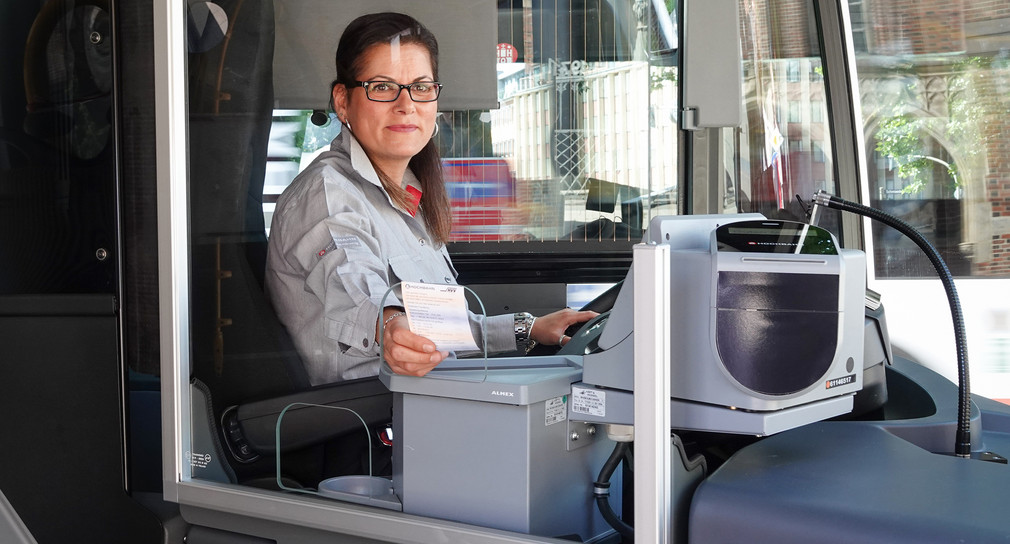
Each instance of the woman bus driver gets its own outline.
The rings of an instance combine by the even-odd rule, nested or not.
[[[380,304],[389,287],[401,281],[455,283],[455,273],[445,246],[450,231],[450,211],[434,137],[439,90],[437,42],[431,33],[410,16],[393,13],[364,15],[349,24],[340,39],[336,55],[337,76],[331,90],[333,108],[344,127],[328,149],[294,180],[279,198],[272,221],[268,252],[266,286],[277,313],[294,339],[313,385],[377,375],[379,366],[378,333],[384,323],[383,357],[395,373],[423,376],[449,355],[436,350],[435,343],[411,332],[394,289],[380,311]],[[566,327],[590,319],[597,314],[564,309],[536,319],[526,313],[491,316],[471,315],[471,326],[479,346],[485,329],[488,352],[510,351],[537,343],[552,345],[564,343]]]

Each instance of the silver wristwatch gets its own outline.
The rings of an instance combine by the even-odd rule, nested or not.
[[[536,342],[531,336],[532,327],[536,319],[533,315],[527,312],[514,313],[514,329],[517,348],[527,353],[536,346]]]

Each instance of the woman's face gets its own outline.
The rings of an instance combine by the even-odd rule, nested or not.
[[[337,114],[348,122],[354,135],[379,169],[399,181],[410,159],[424,147],[433,135],[437,110],[437,102],[414,102],[405,88],[394,102],[378,102],[369,100],[363,87],[347,88],[336,84],[332,93]],[[366,49],[359,64],[360,70],[356,77],[360,81],[385,81],[403,84],[434,80],[431,60],[427,48],[418,44],[391,45],[379,44]]]

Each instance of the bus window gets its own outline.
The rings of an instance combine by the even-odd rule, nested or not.
[[[474,15],[457,14],[465,23],[438,33],[438,17],[428,9],[412,14],[432,29],[440,41],[440,78],[446,87],[439,99],[436,140],[454,216],[449,247],[462,282],[499,290],[497,284],[518,281],[543,283],[523,290],[523,310],[539,311],[525,302],[562,307],[585,293],[567,293],[568,284],[599,290],[625,276],[632,247],[652,215],[678,213],[677,13],[662,2],[572,2],[560,6],[517,1],[477,2],[497,12],[484,29]],[[274,451],[249,435],[249,428],[236,423],[251,400],[285,398],[308,387],[304,370],[263,289],[266,250],[275,202],[300,171],[325,150],[342,127],[327,107],[335,46],[342,28],[331,21],[352,19],[349,5],[334,9],[334,20],[320,14],[321,2],[278,0],[276,3],[219,2],[222,9],[196,26],[206,30],[191,42],[186,65],[186,223],[172,226],[186,237],[186,367],[178,388],[188,393],[193,421],[175,453],[183,480],[278,487],[278,469],[282,480],[311,490],[328,477],[367,473],[372,469],[335,442],[313,443],[284,451],[279,470]],[[487,46],[486,64],[453,79],[446,68],[480,44]],[[226,432],[218,445],[198,420],[210,413],[211,426],[247,429],[242,440]],[[479,89],[471,100],[461,90],[470,89],[466,78],[486,77],[489,98]],[[322,84],[301,85],[301,74],[323,65]]]
[[[1010,186],[1006,181],[1010,157],[1004,126],[1010,106],[1007,95],[1010,67],[1005,41],[1010,34],[1010,21],[1002,11],[989,9],[985,3],[953,3],[931,0],[908,7],[897,2],[850,1],[848,6],[853,32],[868,161],[867,204],[900,217],[920,231],[939,251],[956,280],[967,321],[973,391],[995,398],[1010,398],[1010,298],[1001,295],[1010,291]],[[874,223],[871,232],[874,287],[885,295],[895,344],[949,377],[955,376],[953,334],[939,282],[922,282],[937,275],[923,254],[910,241],[889,228]],[[936,318],[924,321],[919,316],[931,314]]]
[[[632,244],[641,240],[643,226],[656,214],[678,213],[677,170],[677,12],[660,2],[636,3],[573,2],[555,6],[501,0],[497,3],[498,23],[492,74],[497,90],[494,109],[448,109],[440,113],[436,142],[442,155],[454,219],[450,247],[461,273],[466,273],[468,256],[490,252],[514,252],[521,258],[542,250],[536,244],[566,244],[565,253],[604,253],[617,256],[617,270],[603,274],[613,281],[623,276]],[[326,131],[331,139],[340,124],[329,119],[320,128],[310,123],[311,109],[275,111],[268,171],[273,173],[263,198],[266,227],[277,196],[299,169],[329,142],[313,136]],[[535,246],[491,244],[504,241],[527,243]],[[544,259],[523,266],[543,269]],[[446,81],[447,89],[467,82]]]

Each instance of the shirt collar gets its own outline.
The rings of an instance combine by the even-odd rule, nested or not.
[[[352,168],[367,181],[381,188],[382,184],[372,164],[363,148],[355,137],[348,130],[343,129],[340,134],[346,141],[345,145],[350,155],[351,163]]]
[[[350,156],[351,167],[365,180],[385,191],[374,167],[360,143],[349,130],[343,129],[330,147],[336,148],[339,142],[343,139],[343,144]],[[411,186],[421,191],[421,184],[411,170],[407,168],[404,174],[403,187]],[[387,194],[390,204],[397,208]]]

